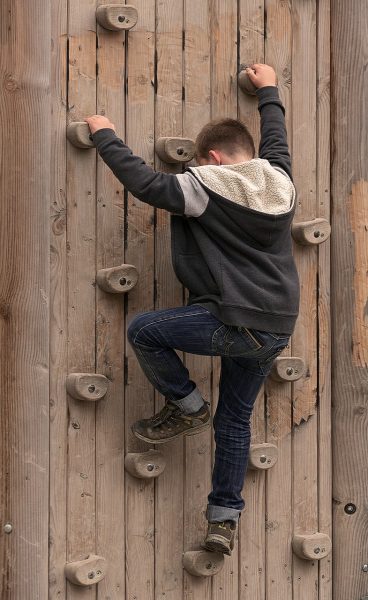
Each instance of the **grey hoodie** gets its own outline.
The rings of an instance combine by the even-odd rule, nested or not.
[[[279,98],[277,87],[269,86],[257,90],[261,120],[261,139],[258,158],[235,165],[191,167],[184,173],[178,175],[155,172],[140,158],[134,155],[112,129],[101,129],[92,136],[99,154],[126,188],[140,200],[171,212],[172,258],[176,276],[189,291],[188,305],[196,303],[205,307],[224,323],[289,335],[293,332],[299,309],[299,280],[292,254],[291,225],[295,210],[296,193],[292,180],[290,155],[288,149],[283,106]]]

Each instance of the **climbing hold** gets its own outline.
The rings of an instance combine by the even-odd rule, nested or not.
[[[215,575],[222,569],[224,562],[224,555],[221,553],[203,550],[196,551],[188,551],[183,554],[183,566],[189,573],[195,576],[200,576],[209,577]]]
[[[249,65],[245,64],[241,64],[243,65],[240,65],[240,70],[238,74],[238,84],[241,89],[248,94],[252,95],[256,95],[257,87],[253,84],[245,70]]]
[[[180,163],[189,161],[193,159],[195,150],[195,144],[193,139],[173,137],[161,137],[156,141],[155,148],[157,154],[162,161],[168,163]]]
[[[289,357],[279,357],[274,360],[271,371],[270,376],[273,380],[280,382],[287,382],[294,381],[300,379],[303,375],[305,371],[305,365],[303,359],[298,357]]]
[[[331,231],[330,223],[325,219],[321,218],[317,218],[311,221],[295,223],[292,226],[292,235],[295,241],[303,245],[314,245],[319,244],[325,241],[329,238]]]
[[[164,471],[166,465],[166,461],[164,456],[161,452],[151,449],[141,453],[128,453],[125,457],[125,469],[133,476],[142,479],[149,479],[157,477]]]
[[[135,266],[127,264],[123,264],[115,267],[102,269],[97,272],[96,280],[100,288],[109,293],[124,293],[128,292],[136,285],[138,278],[138,273]]]
[[[106,29],[115,31],[128,30],[132,28],[137,23],[138,17],[138,11],[134,6],[122,4],[105,4],[99,6],[96,11],[96,18],[99,24]]]
[[[108,387],[108,380],[104,375],[89,373],[72,373],[67,376],[66,383],[66,387],[69,394],[73,397],[80,400],[90,400],[94,401],[99,400],[106,395]]]
[[[65,576],[71,583],[82,586],[89,586],[93,584],[96,584],[105,577],[107,569],[107,562],[105,558],[101,556],[90,554],[87,559],[73,562],[66,563],[64,570]]]
[[[317,532],[313,534],[294,535],[292,541],[292,546],[295,554],[301,558],[307,560],[319,560],[328,555],[331,551],[332,545],[330,537],[326,534]]]
[[[67,137],[70,142],[75,146],[79,148],[89,149],[95,147],[88,124],[85,122],[80,122],[76,121],[70,123],[67,128]]]
[[[270,468],[274,466],[277,461],[278,455],[278,449],[276,445],[269,443],[261,443],[259,444],[251,444],[249,454],[248,465],[250,469],[265,470]]]

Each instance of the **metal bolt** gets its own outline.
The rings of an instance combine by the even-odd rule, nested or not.
[[[344,510],[347,514],[351,515],[355,513],[357,509],[356,510],[356,505],[352,503],[349,503],[345,505]]]
[[[119,282],[122,286],[126,285],[127,281],[126,278],[122,277],[124,278],[120,278]]]
[[[314,547],[314,552],[315,554],[319,554],[320,552],[320,547],[316,547],[315,549]]]
[[[101,575],[101,570],[97,570],[96,574],[99,575]]]
[[[184,149],[182,147],[178,147],[180,148],[177,148],[177,154],[179,155],[183,155],[184,153]]]
[[[265,463],[267,459],[268,458],[264,455],[261,455],[260,457],[260,461],[261,463]]]
[[[130,286],[132,282],[130,281],[132,280],[127,280],[127,285]]]
[[[88,577],[89,579],[93,579],[95,577],[95,573],[96,572],[92,571],[88,573]]]
[[[6,523],[3,528],[4,532],[8,534],[10,534],[11,533],[13,528],[11,523]]]
[[[206,568],[209,569],[213,568],[212,567],[212,563],[210,562],[206,564]]]
[[[362,571],[364,572],[368,572],[368,564],[364,564],[363,566],[362,564]]]
[[[91,394],[92,393],[94,392],[96,388],[95,389],[95,385],[92,384],[88,386],[88,390]]]
[[[147,470],[151,472],[152,471],[154,470],[154,464],[148,464],[147,466]]]
[[[294,370],[294,369],[290,367],[288,368],[287,368],[286,372],[288,376],[291,376],[293,374]]]
[[[121,15],[118,16],[118,21],[120,22],[124,22],[125,18],[125,16]]]
[[[316,230],[318,231],[314,231],[314,237],[318,238],[318,236],[319,238],[321,234],[320,231]]]

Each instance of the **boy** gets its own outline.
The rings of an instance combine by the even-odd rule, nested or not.
[[[259,158],[255,158],[254,142],[247,128],[241,122],[231,119],[215,120],[203,127],[196,139],[197,167],[191,167],[180,175],[154,172],[115,135],[114,126],[107,118],[96,115],[87,119],[98,152],[117,177],[131,193],[144,202],[171,212],[172,258],[177,277],[189,290],[188,306],[138,314],[128,328],[128,337],[146,377],[166,399],[165,407],[152,417],[135,422],[131,429],[139,439],[156,444],[169,441],[185,434],[197,434],[211,424],[209,408],[175,350],[202,355],[221,356],[221,373],[218,406],[213,420],[216,448],[211,491],[208,497],[207,511],[208,529],[203,547],[230,555],[233,548],[236,528],[244,503],[241,495],[247,466],[250,441],[250,418],[257,394],[276,357],[288,344],[299,311],[299,281],[293,258],[290,228],[295,210],[295,190],[292,180],[283,106],[279,99],[275,71],[269,65],[255,64],[246,71],[256,87],[261,118],[261,136]]]

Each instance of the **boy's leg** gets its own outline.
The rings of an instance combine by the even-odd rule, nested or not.
[[[212,343],[213,333],[223,324],[198,304],[140,314],[135,317],[128,329],[128,337],[143,371],[152,384],[167,400],[165,407],[150,419],[144,419],[135,423],[132,428],[135,435],[146,441],[156,443],[165,442],[184,434],[196,433],[210,425],[210,416],[207,403],[205,403],[195,383],[190,379],[188,371],[175,351],[176,349],[196,354],[205,355],[213,354]]]
[[[211,550],[222,552],[230,555],[233,548],[236,528],[241,511],[244,507],[244,502],[241,494],[247,468],[251,435],[250,420],[255,401],[266,376],[260,362],[256,360],[240,358],[222,358],[218,405],[213,421],[216,445],[215,456],[215,462],[212,475],[212,490],[208,497],[207,513],[208,527],[207,535],[203,546]]]

